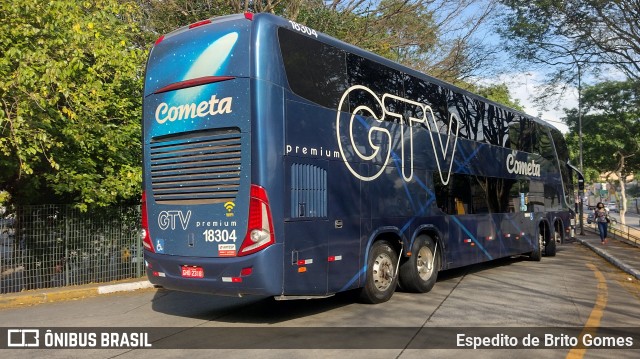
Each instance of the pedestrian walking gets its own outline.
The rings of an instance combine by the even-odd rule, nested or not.
[[[599,233],[601,242],[601,244],[606,244],[607,240],[607,236],[608,224],[610,221],[607,210],[602,202],[598,202],[594,211],[594,219],[598,226]]]

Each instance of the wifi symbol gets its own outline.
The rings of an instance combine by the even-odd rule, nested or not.
[[[234,209],[235,205],[233,202],[229,201],[229,202],[224,203],[224,208],[229,212],[230,212]]]

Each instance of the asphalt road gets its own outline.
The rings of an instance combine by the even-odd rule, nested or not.
[[[636,228],[640,228],[640,215],[635,213],[636,212],[627,211],[625,214],[625,219],[626,225]],[[620,213],[618,212],[612,212],[611,211],[610,216],[614,217],[619,223],[620,221]]]
[[[636,228],[640,228],[640,214],[635,213],[635,208],[627,211],[624,217],[626,225],[632,227]],[[609,215],[614,218],[621,223],[620,218],[620,212],[616,212],[610,211]],[[586,215],[593,212],[593,210],[587,209],[585,207],[584,214],[586,219]],[[585,224],[587,223],[585,219]]]
[[[633,327],[636,334],[640,325],[640,283],[588,250],[574,242],[559,247],[557,256],[533,262],[523,258],[510,258],[441,273],[435,288],[429,294],[395,293],[389,302],[377,305],[358,304],[349,293],[326,299],[278,302],[262,298],[228,298],[151,289],[20,308],[0,310],[0,321],[3,328],[62,328],[67,331],[118,330],[127,327],[151,331],[150,349],[2,349],[2,358],[67,358],[71,357],[120,358],[218,357],[229,358],[398,358],[512,358],[518,356],[588,358],[635,358],[640,356],[640,349],[629,349],[624,336],[619,349],[599,349],[570,345],[571,338],[585,333],[595,337],[617,327]],[[479,335],[483,326],[517,338],[520,345],[525,336],[539,337],[543,342],[531,349],[489,349],[475,350],[466,345],[465,339]],[[549,332],[558,349],[547,349],[542,332]],[[640,348],[640,337],[631,339],[633,348]],[[458,342],[458,334],[464,335],[462,343]],[[214,347],[223,349],[194,349]]]

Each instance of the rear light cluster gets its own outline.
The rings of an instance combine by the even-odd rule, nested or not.
[[[274,230],[273,232],[272,218],[267,194],[264,188],[256,185],[251,185],[248,222],[247,233],[238,253],[238,256],[242,256],[257,252],[275,243]]]
[[[155,91],[154,90],[154,94],[158,94],[170,91],[173,91],[187,88],[219,82],[236,79],[235,77],[229,76],[204,76],[171,84]]]
[[[271,212],[268,197],[264,188],[256,185],[251,185],[247,233],[238,252],[238,256],[243,256],[257,252],[275,243]],[[151,252],[155,252],[149,233],[146,194],[143,191],[141,208],[142,212],[142,220],[141,218],[143,244],[145,249]]]
[[[211,22],[210,18],[205,20],[199,21],[195,23],[193,23],[188,26],[190,30],[191,29],[208,24],[212,23]]]
[[[143,245],[145,249],[151,252],[155,252],[153,245],[150,238],[148,223],[147,205],[146,200],[146,194],[143,190],[142,197],[141,210],[142,214],[141,222],[142,230],[141,234],[143,241]]]

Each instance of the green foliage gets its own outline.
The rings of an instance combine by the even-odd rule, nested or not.
[[[507,85],[503,83],[504,84],[498,84],[482,87],[475,89],[470,90],[488,99],[511,108],[520,111],[524,111],[524,109],[520,103],[519,100],[511,98]]]
[[[374,2],[365,2],[354,0],[338,0],[330,2],[315,0],[280,0],[268,1],[204,0],[195,2],[190,0],[137,0],[144,12],[144,28],[154,32],[156,36],[203,19],[245,11],[256,12],[269,12],[298,22],[339,39],[436,77],[453,83],[457,80],[489,66],[487,56],[475,56],[473,52],[487,53],[482,49],[478,49],[471,44],[468,33],[443,39],[455,31],[446,31],[443,26],[449,26],[458,30],[466,28],[475,29],[478,23],[486,19],[481,17],[471,20],[460,15],[476,1],[466,0],[455,5],[435,3],[429,0],[385,0]]]
[[[584,111],[582,122],[583,144],[583,161],[585,169],[595,174],[610,172],[619,172],[624,176],[640,172],[640,82],[631,80],[622,82],[605,82],[586,88],[583,92],[582,98]],[[567,115],[566,122],[571,130],[568,139],[574,158],[578,158],[578,151],[579,122],[577,110],[565,110]]]
[[[327,7],[320,3],[313,3],[303,6],[296,20],[313,28],[398,62],[404,62],[421,57],[436,45],[437,39],[437,26],[433,18],[433,10],[429,9],[427,1],[410,1],[384,0],[369,8],[358,11],[341,11]]]
[[[141,25],[150,32],[158,36],[168,33],[176,29],[204,19],[240,12],[235,10],[233,5],[233,1],[221,0],[201,0],[197,1],[189,0],[136,0],[144,14],[141,21]]]
[[[637,30],[640,7],[637,0],[575,0],[561,1],[539,0],[500,0],[512,10],[505,13],[499,32],[506,44],[505,48],[519,58],[533,63],[556,66],[555,79],[565,79],[577,72],[569,68],[579,63],[595,72],[613,67],[622,72],[629,78],[640,79],[640,35]]]
[[[140,14],[135,3],[118,0],[102,0],[86,1],[64,0],[43,1],[37,0],[0,0],[0,46],[3,50],[0,55],[0,190],[9,190],[15,203],[39,203],[51,201],[71,201],[84,208],[91,205],[102,206],[137,197],[140,192],[141,172],[140,125],[142,93],[142,75],[146,52],[134,45],[141,33],[136,21]],[[55,193],[52,198],[42,193]]]
[[[80,209],[138,200],[141,188],[141,139],[142,83],[147,47],[153,38],[198,20],[245,11],[274,13],[297,21],[361,47],[454,83],[479,67],[471,59],[466,34],[451,41],[442,41],[444,23],[449,22],[475,0],[465,1],[463,5],[440,6],[428,0],[385,0],[377,2],[342,0],[331,2],[312,0],[239,1],[233,0],[46,0],[0,0],[0,119],[0,193],[7,193],[2,198],[16,204],[75,203]],[[489,91],[484,96],[514,107],[503,88]]]

